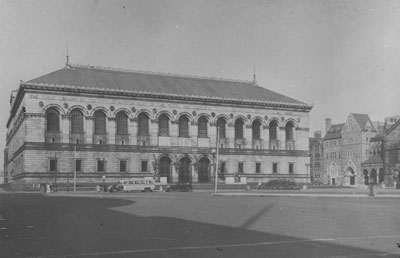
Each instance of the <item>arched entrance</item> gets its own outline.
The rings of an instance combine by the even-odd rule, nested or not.
[[[375,184],[377,183],[377,174],[375,169],[373,169],[371,170],[370,179],[370,183]]]
[[[210,160],[206,157],[204,157],[200,159],[198,163],[198,182],[201,183],[206,183],[210,182]]]
[[[350,185],[355,185],[355,173],[353,169],[353,168],[350,167],[346,170],[349,172],[350,176]]]
[[[385,182],[384,181],[384,175],[383,168],[380,168],[379,171],[379,176],[378,174],[379,178],[379,183]]]
[[[167,179],[167,183],[171,183],[172,182],[171,175],[171,162],[172,162],[170,158],[165,156],[166,157],[162,157],[159,161],[159,176],[162,177],[166,177]]]
[[[369,180],[368,171],[366,169],[363,171],[364,179],[364,184],[367,185],[369,184]]]
[[[190,169],[191,165],[191,160],[187,157],[183,157],[179,162],[179,168],[178,172],[179,174],[178,178],[179,182],[180,183],[184,184],[191,183],[191,177],[190,173],[191,173]]]

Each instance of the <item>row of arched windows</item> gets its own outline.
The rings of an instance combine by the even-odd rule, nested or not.
[[[84,133],[84,114],[78,109],[72,111],[70,115],[71,127],[70,126],[71,133]],[[55,109],[48,109],[46,112],[47,130],[48,132],[55,131],[60,131],[60,113]],[[99,110],[93,114],[94,126],[94,134],[106,134],[107,116],[103,111]],[[116,114],[116,135],[128,135],[128,117],[123,111]],[[138,136],[148,136],[150,119],[146,113],[141,113],[138,117]],[[158,122],[159,136],[170,136],[169,128],[170,122],[170,118],[165,114],[159,115]],[[190,120],[183,114],[178,120],[178,137],[189,137]],[[198,119],[198,138],[208,138],[208,120],[205,116]],[[235,139],[244,139],[244,129],[245,125],[243,119],[237,118],[234,124],[234,133]],[[251,127],[252,129],[252,139],[257,140],[261,140],[261,129],[262,123],[258,120],[254,120]],[[226,138],[226,122],[225,118],[221,117],[217,120],[216,124],[219,130],[219,138]],[[269,125],[269,140],[277,140],[278,134],[277,135],[278,125],[277,121],[272,120]],[[294,125],[292,122],[288,122],[285,127],[285,139],[288,141],[294,141]]]

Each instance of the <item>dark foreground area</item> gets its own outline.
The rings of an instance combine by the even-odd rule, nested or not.
[[[0,257],[175,257],[305,257],[399,257],[400,249],[397,245],[400,241],[400,199],[347,199],[298,197],[294,198],[276,197],[235,197],[211,196],[206,193],[144,193],[113,195],[109,194],[77,195],[72,196],[33,194],[1,193],[0,198]]]

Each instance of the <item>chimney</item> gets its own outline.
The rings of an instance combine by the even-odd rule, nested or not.
[[[331,118],[327,118],[325,120],[326,122],[325,127],[327,133],[329,129],[330,129],[331,125]]]
[[[11,109],[13,105],[17,94],[17,92],[18,91],[14,90],[11,92],[10,99],[10,103]]]

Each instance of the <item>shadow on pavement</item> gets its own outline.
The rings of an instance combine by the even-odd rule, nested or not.
[[[330,243],[329,241],[315,241],[249,230],[244,228],[268,211],[271,207],[267,206],[238,228],[217,225],[167,217],[144,217],[122,213],[110,208],[134,204],[133,201],[111,198],[71,198],[65,197],[47,198],[39,194],[22,195],[18,194],[0,196],[1,206],[0,214],[4,219],[0,225],[8,229],[0,230],[0,257],[157,257],[289,257],[303,258],[322,257],[382,257],[399,257],[375,251]]]

